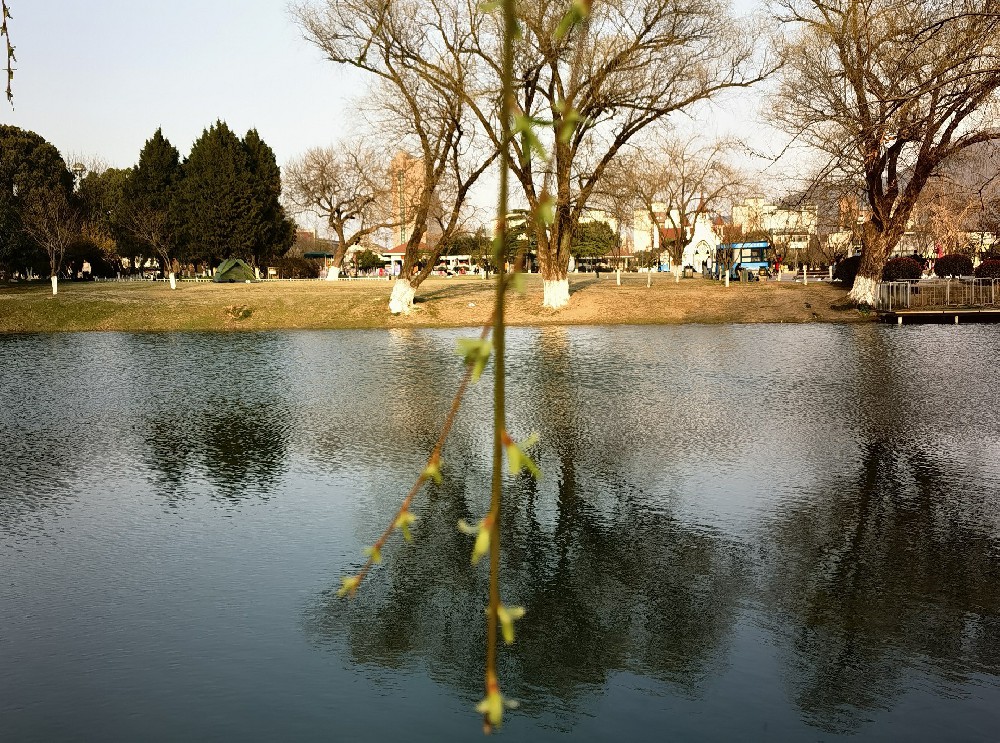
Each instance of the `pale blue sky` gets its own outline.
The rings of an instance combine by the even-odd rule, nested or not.
[[[282,163],[310,146],[331,143],[350,123],[345,103],[361,92],[359,80],[322,59],[318,51],[303,40],[289,16],[285,0],[173,0],[169,2],[142,0],[12,0],[10,28],[18,59],[14,85],[14,110],[0,106],[0,121],[38,132],[65,154],[102,157],[111,166],[132,166],[143,144],[159,126],[184,156],[205,127],[222,118],[240,135],[255,126]]]

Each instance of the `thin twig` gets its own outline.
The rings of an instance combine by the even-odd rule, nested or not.
[[[427,469],[438,465],[441,460],[441,452],[455,420],[463,398],[472,376],[472,368],[468,367],[460,382],[436,443],[427,461],[427,465],[418,477],[384,531],[375,543],[370,555],[356,576],[356,582],[349,591],[353,595],[376,561],[375,556],[380,554],[381,550],[395,529],[400,517],[408,511],[415,497],[428,479]],[[485,325],[480,336],[481,341],[490,335],[491,325]]]

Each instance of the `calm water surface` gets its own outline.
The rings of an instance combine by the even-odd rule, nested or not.
[[[528,608],[513,649],[501,652],[504,691],[522,702],[502,731],[511,740],[998,740],[1000,730],[1000,338],[994,326],[888,328],[814,325],[513,330],[510,354],[510,427],[517,436],[539,430],[543,480],[510,479],[505,534],[504,598]],[[335,590],[397,506],[432,445],[462,368],[453,348],[461,330],[238,334],[73,334],[0,337],[0,741],[335,740],[478,741],[486,570],[469,567],[470,539],[454,529],[458,519],[477,520],[486,510],[489,476],[489,378],[472,390],[445,452],[445,482],[420,498],[415,543],[395,545],[353,603],[335,599]]]

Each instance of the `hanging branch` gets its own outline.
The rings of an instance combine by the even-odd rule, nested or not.
[[[6,96],[10,104],[13,105],[12,82],[14,74],[14,68],[13,64],[16,62],[15,49],[10,40],[8,24],[8,20],[12,18],[9,9],[7,0],[0,0],[0,34],[4,39],[6,46],[6,73],[7,77],[6,86]]]
[[[338,596],[353,596],[373,565],[381,562],[382,550],[394,531],[399,530],[406,541],[413,541],[409,527],[417,519],[410,510],[413,500],[427,481],[432,480],[440,484],[441,452],[453,425],[469,382],[478,380],[490,355],[490,344],[488,338],[491,328],[488,324],[483,329],[478,340],[465,339],[459,343],[460,351],[464,348],[467,369],[458,387],[438,438],[423,470],[416,480],[388,525],[374,544],[366,549],[367,560],[355,575],[342,578]]]
[[[375,563],[381,562],[383,547],[397,528],[406,540],[411,539],[409,527],[416,519],[409,508],[427,479],[440,482],[441,452],[469,382],[478,379],[494,351],[494,404],[491,495],[489,511],[474,527],[460,520],[458,529],[476,537],[470,558],[473,565],[489,554],[489,595],[487,609],[487,639],[484,681],[485,695],[476,708],[483,715],[483,731],[488,734],[501,725],[504,709],[515,705],[502,696],[497,670],[498,641],[501,635],[506,645],[514,642],[513,623],[524,615],[524,607],[503,604],[500,593],[501,544],[500,538],[503,498],[503,459],[505,454],[511,475],[525,471],[537,479],[541,473],[534,461],[524,452],[539,440],[536,433],[517,444],[506,429],[505,401],[505,296],[518,277],[517,266],[513,274],[501,271],[497,276],[495,306],[492,321],[492,344],[489,339],[490,327],[484,327],[479,339],[459,340],[459,352],[464,356],[467,367],[437,441],[423,470],[384,531],[371,547],[366,548],[367,559],[357,574],[343,578],[338,596],[353,596]],[[511,151],[513,136],[535,143],[522,157],[538,156],[543,162],[548,155],[538,141],[533,127],[545,124],[530,119],[519,112],[516,104],[513,74],[513,44],[519,33],[514,0],[498,0],[481,5],[483,12],[502,11],[503,40],[502,61],[500,168],[497,227],[493,245],[494,262],[502,266],[508,237],[508,209],[509,175],[513,165]],[[585,24],[590,10],[589,0],[574,0],[555,33],[566,34],[579,24]],[[550,206],[540,203],[531,210],[530,217],[536,223],[551,224],[553,217]],[[580,117],[568,105],[564,104],[567,125],[560,139],[569,139]]]

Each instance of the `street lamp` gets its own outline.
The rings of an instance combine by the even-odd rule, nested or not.
[[[83,174],[86,170],[85,165],[79,162],[77,162],[72,165],[71,169],[74,175],[75,180],[74,181],[75,190],[79,190],[80,181],[82,178]]]

